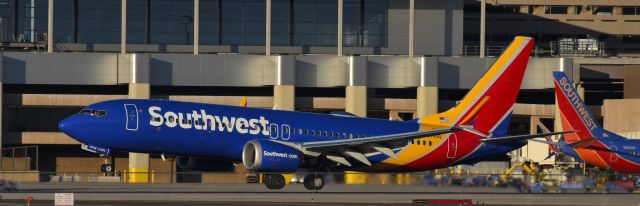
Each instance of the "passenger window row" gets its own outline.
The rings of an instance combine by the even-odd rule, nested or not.
[[[339,138],[344,138],[342,139],[350,138],[348,139],[359,138],[370,137],[370,136],[362,134],[357,134],[349,133],[341,132],[343,133],[337,132],[324,131],[316,130],[302,129],[298,129],[297,132],[300,135],[321,136]],[[286,129],[284,133],[288,132]],[[295,129],[292,130],[295,131]]]

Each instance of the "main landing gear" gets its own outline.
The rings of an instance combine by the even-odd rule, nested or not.
[[[284,176],[281,174],[265,174],[263,179],[265,186],[269,189],[281,189],[285,186],[286,182]]]
[[[264,177],[263,181],[265,185],[268,189],[282,189],[285,185],[286,184],[285,177],[281,174],[265,174]],[[318,190],[322,189],[325,183],[324,179],[322,176],[314,174],[310,174],[305,176],[303,181],[304,187],[308,190]]]
[[[310,175],[306,175],[303,181],[304,187],[308,190],[319,190],[323,188],[324,184],[325,184],[324,179],[322,176],[314,174],[308,174]]]

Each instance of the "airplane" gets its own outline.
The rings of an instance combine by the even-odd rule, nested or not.
[[[507,129],[534,41],[531,37],[517,37],[476,84],[456,106],[445,112],[407,121],[394,121],[360,117],[344,112],[323,114],[164,100],[130,99],[109,100],[90,105],[59,123],[59,129],[71,137],[84,144],[87,150],[106,155],[113,150],[166,155],[214,159],[243,164],[250,171],[264,173],[264,183],[268,189],[282,189],[285,184],[283,173],[303,171],[310,172],[303,180],[306,189],[319,191],[324,185],[324,178],[317,172],[330,171],[401,172],[421,171],[452,166],[459,164],[474,164],[486,157],[511,151],[525,145],[527,139],[563,133],[564,132],[513,136],[507,136]]]
[[[628,139],[612,132],[606,130],[600,127],[582,99],[578,94],[575,88],[564,72],[554,71],[553,73],[555,90],[561,121],[561,129],[570,130],[574,130],[577,132],[564,134],[560,141],[554,142],[547,137],[547,141],[540,141],[548,144],[553,152],[547,158],[559,153],[567,155],[593,166],[603,169],[609,169],[616,172],[637,174],[640,173],[640,140]]]

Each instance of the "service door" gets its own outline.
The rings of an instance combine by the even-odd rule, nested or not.
[[[457,149],[457,137],[455,133],[452,133],[447,140],[448,149],[447,152],[447,158],[451,158],[452,159],[456,157]]]
[[[618,158],[616,153],[615,152],[617,151],[617,147],[615,146],[611,146],[610,149],[611,150],[610,155],[610,162],[616,162]]]
[[[124,107],[125,107],[126,117],[126,129],[132,131],[137,131],[138,129],[138,117],[137,106],[133,104],[125,104]]]

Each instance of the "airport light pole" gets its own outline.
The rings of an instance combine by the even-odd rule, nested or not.
[[[485,37],[486,17],[486,0],[481,0],[481,9],[480,14],[481,12],[480,23],[480,37],[479,56],[482,58],[486,57],[485,56]]]

